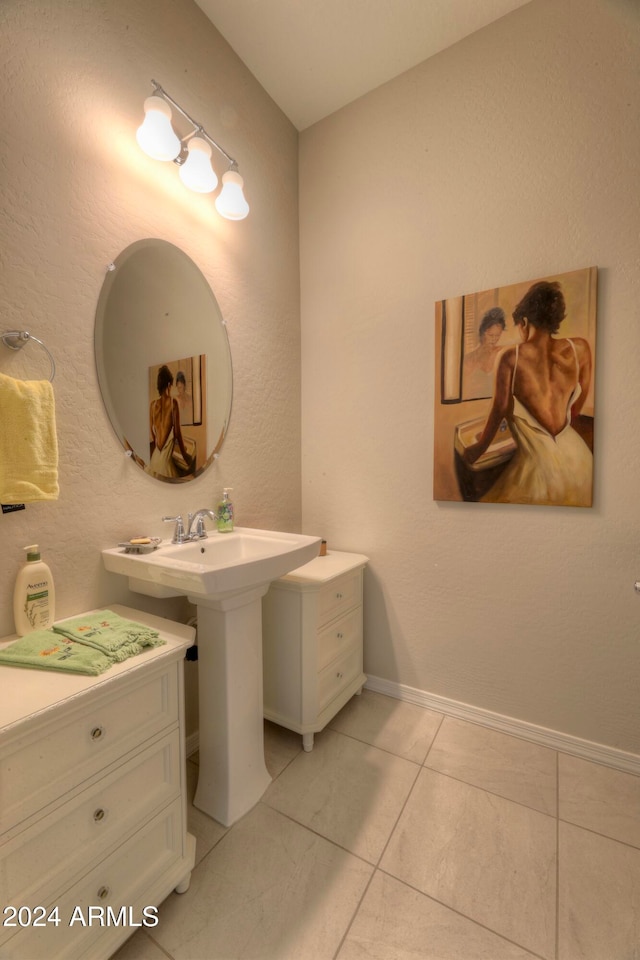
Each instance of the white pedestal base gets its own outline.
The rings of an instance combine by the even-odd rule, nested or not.
[[[197,605],[198,627],[199,714],[199,779],[194,801],[196,807],[226,826],[230,826],[256,804],[271,781],[264,761],[263,716],[262,625],[261,599],[268,589],[268,583],[255,589],[219,600],[189,597]]]

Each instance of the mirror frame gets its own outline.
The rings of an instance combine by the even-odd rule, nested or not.
[[[164,240],[148,238],[136,241],[124,249],[109,266],[99,297],[95,315],[94,346],[97,377],[104,406],[115,434],[129,456],[152,478],[171,483],[186,482],[202,474],[218,455],[228,431],[233,399],[233,374],[231,352],[225,322],[210,285],[194,261],[178,247]],[[165,476],[149,470],[150,448],[149,431],[150,369],[181,357],[193,358],[206,355],[206,368],[204,396],[206,441],[204,458],[187,476]],[[157,316],[162,316],[163,328],[158,332]]]

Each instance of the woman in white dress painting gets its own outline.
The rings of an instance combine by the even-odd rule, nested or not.
[[[168,366],[162,365],[158,371],[157,384],[158,398],[150,403],[150,412],[151,454],[147,472],[164,477],[177,478],[183,475],[176,464],[173,450],[177,447],[188,465],[191,459],[186,450],[181,430],[179,407],[176,399],[171,396],[171,390],[174,380],[173,375]]]
[[[588,342],[582,338],[558,338],[554,336],[566,314],[565,300],[559,282],[540,281],[532,286],[517,305],[512,315],[523,342],[505,350],[498,361],[492,406],[484,428],[477,442],[466,449],[465,460],[472,464],[487,450],[502,420],[506,418],[516,443],[516,451],[497,481],[481,499],[485,502],[502,502],[553,505],[592,506],[592,452],[572,425],[584,405],[591,381],[592,359]]]

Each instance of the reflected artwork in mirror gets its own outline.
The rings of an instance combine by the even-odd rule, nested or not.
[[[232,399],[232,361],[226,329],[216,298],[198,266],[179,248],[160,239],[143,239],[127,247],[109,267],[99,298],[95,326],[95,353],[98,379],[105,407],[114,430],[129,455],[149,475],[166,482],[184,482],[201,474],[219,452],[228,429]]]

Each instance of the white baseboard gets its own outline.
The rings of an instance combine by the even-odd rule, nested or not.
[[[415,704],[445,715],[468,721],[545,746],[551,749],[598,763],[629,773],[640,775],[640,756],[543,727],[433,694],[402,684],[373,676],[369,676],[364,688],[399,700]],[[195,731],[186,738],[186,757],[192,756],[199,748],[199,732]]]
[[[601,744],[589,741],[567,734],[496,713],[378,677],[369,676],[364,688],[407,702],[412,703],[449,716],[468,721],[571,755],[602,764],[623,771],[640,775],[640,756]]]

